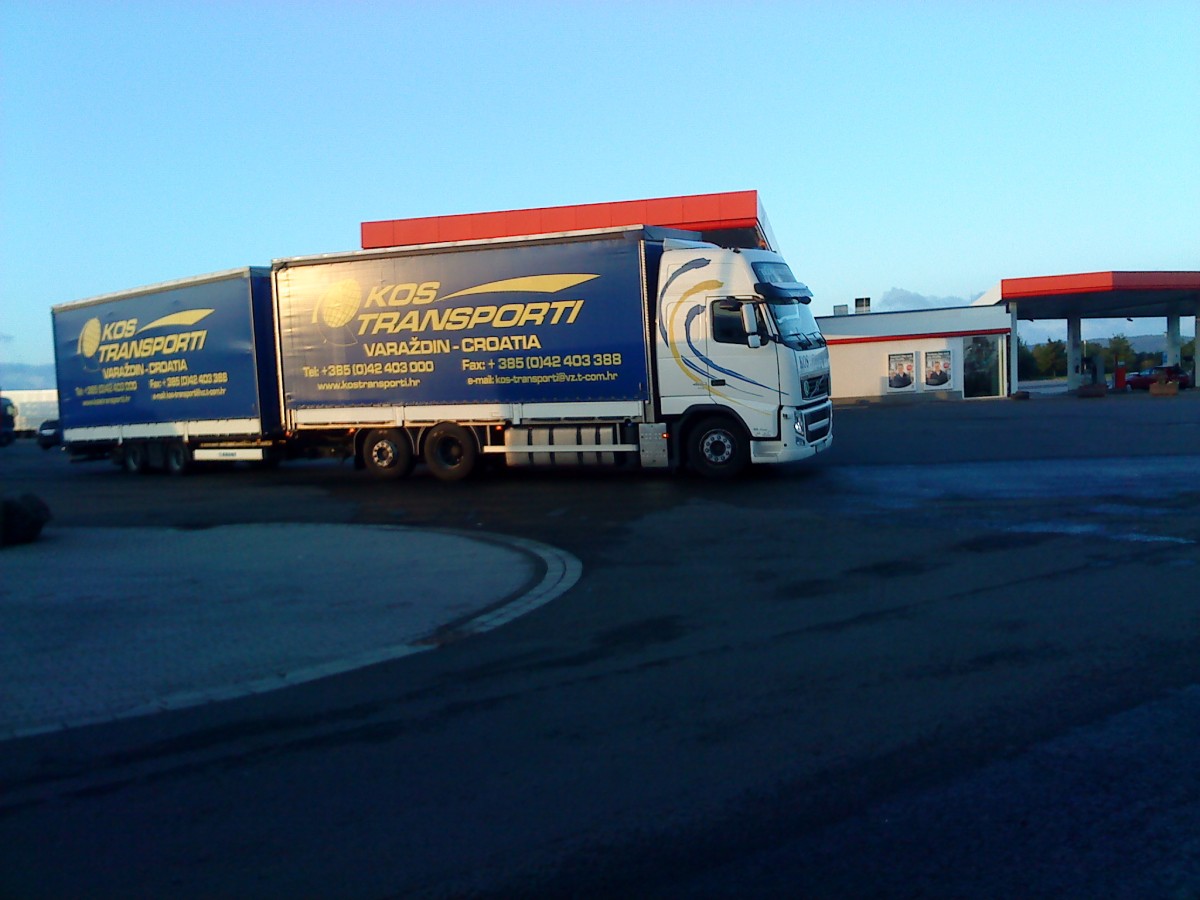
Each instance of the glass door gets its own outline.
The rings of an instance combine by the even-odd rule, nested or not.
[[[977,336],[964,340],[964,398],[988,397],[1001,396],[1001,340],[999,336]]]

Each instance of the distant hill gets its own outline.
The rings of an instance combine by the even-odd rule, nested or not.
[[[1161,330],[1155,330],[1159,324],[1154,320],[1131,322],[1121,319],[1085,319],[1082,323],[1083,339],[1106,346],[1110,337],[1120,335],[1131,341],[1136,351],[1140,353],[1161,353],[1165,348],[1166,321],[1162,319]],[[1034,322],[1022,320],[1019,324],[1018,332],[1023,342],[1032,347],[1054,340],[1065,341],[1067,337],[1066,321],[1038,321]],[[1194,333],[1192,316],[1181,319],[1181,335],[1183,343],[1190,341]],[[1129,333],[1132,328],[1152,330],[1137,334]]]
[[[1161,353],[1166,351],[1166,337],[1162,334],[1155,335],[1142,335],[1132,336],[1128,338],[1135,351],[1141,354],[1146,353]],[[1188,338],[1184,336],[1183,343],[1187,342]],[[1107,346],[1107,340],[1104,345]]]
[[[1125,336],[1137,354],[1160,354],[1166,351],[1166,336],[1161,334],[1153,334],[1149,335],[1143,335]],[[1105,347],[1109,346],[1110,338],[1089,338],[1085,343]],[[1183,335],[1181,339],[1185,345],[1193,338],[1189,335]],[[1048,340],[1037,341],[1039,344],[1048,342]]]
[[[1126,337],[1135,351],[1140,354],[1160,354],[1166,351],[1166,335],[1158,335],[1139,335]],[[1088,342],[1107,347],[1110,339],[1099,339]],[[1185,335],[1181,342],[1186,344],[1191,338]]]
[[[56,388],[55,368],[53,364],[28,364],[0,362],[0,391],[22,390],[51,389]]]

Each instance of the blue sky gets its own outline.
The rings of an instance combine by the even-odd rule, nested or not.
[[[1117,269],[1200,270],[1200,4],[1194,2],[796,3],[714,2],[310,3],[300,2],[0,2],[0,362],[51,362],[50,306],[107,292],[291,256],[357,248],[360,221],[745,189],[758,189],[786,258],[815,292],[817,314],[868,295],[970,299],[1006,277]]]

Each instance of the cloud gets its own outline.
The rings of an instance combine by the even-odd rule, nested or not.
[[[55,368],[53,364],[35,364],[13,363],[0,360],[0,386],[7,390],[54,389],[56,385]]]
[[[941,297],[924,295],[903,289],[892,287],[878,301],[872,300],[872,311],[899,311],[968,306],[981,296],[983,291],[970,297],[946,296]]]

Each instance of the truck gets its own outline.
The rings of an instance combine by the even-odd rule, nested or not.
[[[684,470],[718,478],[734,476],[748,465],[785,463],[809,458],[832,444],[829,354],[809,306],[812,296],[779,254],[766,249],[717,246],[690,232],[646,226],[624,226],[549,234],[397,247],[274,260],[269,269],[252,267],[58,306],[53,309],[60,411],[66,448],[78,458],[110,458],[136,473],[153,467],[183,473],[195,462],[341,457],[381,479],[402,479],[420,462],[438,479],[457,482],[489,463],[519,466],[625,465]]]
[[[13,426],[16,437],[27,437],[36,434],[39,426],[43,421],[57,419],[57,393],[55,389],[17,389],[0,393],[0,403],[7,401],[13,416]]]
[[[0,395],[0,447],[6,446],[14,441],[15,435],[16,406],[10,398]]]

